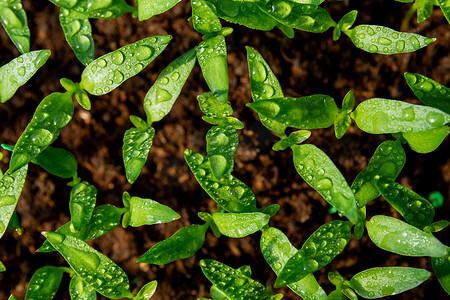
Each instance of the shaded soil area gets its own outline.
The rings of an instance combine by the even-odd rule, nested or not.
[[[253,278],[264,284],[273,284],[275,275],[264,261],[259,246],[260,232],[241,239],[217,238],[209,231],[205,243],[195,256],[162,266],[135,263],[136,259],[154,244],[169,237],[181,227],[202,222],[197,216],[199,211],[214,212],[216,205],[198,184],[184,161],[183,151],[190,148],[205,154],[205,135],[210,126],[201,119],[202,115],[195,96],[208,90],[197,65],[169,115],[155,125],[156,132],[149,158],[138,180],[132,186],[126,181],[122,158],[123,133],[132,126],[128,118],[132,114],[144,117],[143,100],[147,91],[166,65],[202,41],[188,20],[190,16],[190,1],[185,0],[165,14],[140,22],[128,15],[112,20],[92,20],[96,57],[148,36],[173,34],[173,40],[162,54],[142,72],[108,94],[100,97],[91,97],[92,109],[88,112],[76,104],[74,117],[54,145],[69,150],[77,157],[79,177],[98,187],[97,205],[108,204],[120,206],[123,192],[128,191],[131,195],[152,199],[169,206],[181,215],[181,219],[167,224],[124,229],[120,227],[100,238],[89,243],[124,269],[130,279],[132,289],[138,289],[151,280],[157,280],[159,286],[153,299],[192,299],[209,296],[210,283],[203,275],[199,266],[199,259],[214,258],[235,268],[248,264],[253,268]],[[309,235],[321,225],[339,217],[328,213],[329,206],[294,170],[291,151],[274,152],[270,149],[278,139],[261,125],[257,117],[245,104],[251,101],[245,45],[252,46],[260,52],[275,72],[286,96],[296,97],[314,94],[332,95],[340,107],[341,100],[349,90],[353,90],[358,103],[369,98],[379,97],[419,103],[403,78],[403,72],[420,73],[450,87],[450,27],[440,11],[436,8],[427,21],[418,25],[414,17],[405,30],[438,39],[435,43],[415,53],[389,56],[370,54],[357,49],[346,36],[333,43],[331,29],[322,35],[296,31],[295,38],[289,39],[279,31],[261,32],[229,24],[235,31],[227,38],[230,90],[230,100],[235,114],[246,126],[239,132],[240,142],[236,155],[234,175],[248,185],[256,195],[259,207],[277,203],[282,208],[271,220],[270,225],[281,229],[296,247],[300,247]],[[9,229],[0,241],[0,259],[8,270],[0,274],[0,299],[6,299],[11,292],[23,299],[29,281],[35,270],[45,265],[66,266],[65,260],[57,253],[34,253],[44,240],[40,231],[53,231],[69,220],[69,188],[66,181],[49,174],[36,165],[30,165],[27,181],[17,207],[23,233],[21,237]],[[11,100],[0,106],[0,143],[14,144],[30,120],[39,102],[51,92],[63,91],[58,79],[65,77],[78,82],[83,69],[66,42],[58,21],[58,10],[51,2],[23,0],[31,32],[32,50],[50,49],[53,55],[31,80],[21,88]],[[448,219],[450,211],[449,193],[450,173],[450,144],[448,139],[432,154],[415,154],[406,145],[407,163],[396,181],[426,197],[430,192],[439,191],[446,197],[444,206],[436,210],[436,220]],[[350,183],[367,164],[376,147],[391,136],[365,134],[353,125],[340,141],[335,138],[333,128],[314,130],[308,142],[316,145],[328,154]],[[358,272],[375,266],[408,266],[431,269],[430,258],[403,257],[379,249],[365,236],[359,241],[353,239],[343,253],[330,264],[314,274],[328,294],[333,288],[327,278],[328,272],[337,270],[347,279]],[[356,9],[360,12],[356,24],[384,25],[397,30],[411,5],[390,1],[326,1],[323,6],[336,21],[351,10]],[[417,288],[389,299],[449,299],[434,276]],[[0,64],[5,64],[19,54],[3,30],[0,30]],[[378,214],[402,217],[380,197],[367,205],[368,217]],[[66,275],[56,299],[70,299],[67,290],[69,279]],[[286,287],[275,291],[285,294],[285,299],[300,299]],[[2,149],[4,156],[0,166],[3,171],[7,169],[10,155]],[[448,230],[435,234],[442,242],[449,244]]]

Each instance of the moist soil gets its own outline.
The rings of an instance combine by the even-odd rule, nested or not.
[[[162,266],[136,263],[136,259],[153,245],[169,237],[181,227],[202,222],[196,214],[201,211],[212,213],[217,207],[198,184],[184,161],[183,152],[189,148],[205,154],[205,135],[210,126],[202,120],[196,96],[208,90],[197,65],[168,116],[154,125],[156,132],[148,160],[138,180],[132,186],[126,181],[122,158],[122,143],[124,132],[131,127],[130,114],[144,117],[143,100],[147,91],[166,65],[201,42],[201,35],[194,31],[188,19],[191,13],[189,2],[185,0],[166,13],[143,22],[138,21],[128,14],[113,20],[91,20],[97,57],[148,36],[171,34],[174,38],[164,52],[142,72],[105,96],[91,97],[92,109],[87,112],[76,103],[74,118],[62,131],[54,146],[65,148],[77,157],[79,176],[98,188],[97,205],[108,204],[120,206],[123,192],[128,191],[131,195],[153,199],[171,207],[181,215],[181,219],[165,224],[124,229],[120,227],[89,243],[124,269],[130,279],[132,289],[136,290],[151,280],[158,280],[158,290],[152,299],[192,299],[209,296],[210,282],[204,277],[199,266],[200,259],[213,258],[236,268],[242,265],[251,265],[253,272],[252,277],[265,285],[273,285],[275,275],[263,259],[259,246],[260,232],[239,240],[225,237],[217,238],[209,231],[204,245],[193,257]],[[245,45],[252,46],[262,54],[278,78],[286,96],[295,97],[317,94],[331,95],[338,104],[350,89],[354,92],[357,102],[376,97],[419,103],[403,78],[404,72],[420,73],[445,85],[450,86],[450,26],[439,9],[435,8],[430,18],[419,25],[414,17],[406,23],[405,31],[437,38],[436,42],[414,53],[388,56],[367,53],[356,48],[345,35],[334,43],[331,30],[319,35],[296,31],[295,38],[289,39],[277,30],[262,32],[222,22],[235,30],[227,40],[230,87],[229,99],[234,109],[234,114],[246,127],[239,131],[240,143],[236,153],[234,175],[248,185],[256,195],[259,207],[277,203],[282,209],[270,220],[270,225],[281,229],[298,249],[320,225],[340,217],[329,213],[329,207],[322,197],[306,184],[294,170],[291,151],[274,152],[270,148],[278,139],[260,123],[256,114],[244,105],[251,100]],[[66,266],[64,259],[57,253],[44,254],[35,252],[44,240],[40,231],[53,231],[69,220],[69,182],[49,174],[36,165],[30,165],[28,177],[17,207],[23,231],[21,236],[9,229],[0,241],[0,259],[8,269],[0,274],[0,299],[7,299],[11,292],[22,299],[33,272],[43,266]],[[13,145],[27,125],[40,101],[50,93],[64,90],[58,82],[62,76],[79,82],[83,66],[76,58],[66,42],[58,20],[58,8],[46,1],[23,1],[31,32],[31,50],[50,49],[53,55],[30,81],[18,90],[14,98],[0,106],[0,142]],[[405,146],[408,161],[396,181],[426,197],[430,192],[439,191],[444,195],[444,206],[436,210],[436,220],[447,219],[450,212],[449,192],[450,174],[450,144],[448,138],[437,150],[429,154],[417,154]],[[308,142],[316,145],[328,154],[350,183],[365,166],[378,145],[392,136],[364,134],[353,124],[343,138],[336,140],[333,128],[314,130]],[[329,265],[314,274],[328,294],[334,289],[327,278],[328,272],[337,270],[347,279],[358,272],[375,266],[410,266],[432,270],[429,258],[399,256],[377,248],[365,235],[360,241],[352,239],[347,248]],[[389,0],[379,1],[328,1],[322,5],[336,21],[351,10],[356,9],[360,12],[355,24],[383,25],[399,30],[410,5]],[[423,284],[410,291],[387,299],[449,299],[434,275]],[[20,54],[4,32],[0,30],[1,66]],[[379,214],[402,217],[380,197],[367,205],[368,217]],[[68,290],[69,277],[65,276],[55,299],[69,299]],[[285,299],[300,299],[286,287],[274,291],[285,294]],[[4,156],[0,166],[3,171],[7,170],[10,154],[1,149]],[[448,230],[435,234],[443,243],[450,244]]]

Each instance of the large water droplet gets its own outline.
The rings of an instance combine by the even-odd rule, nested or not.
[[[5,27],[9,29],[19,28],[19,30],[22,26],[22,22],[21,21],[10,8],[6,7],[2,7],[0,12],[2,16],[1,20]]]
[[[137,47],[134,55],[138,61],[141,61],[149,59],[152,55],[153,54],[153,50],[152,48],[148,46],[141,45]]]
[[[367,33],[372,36],[375,34],[375,30],[374,32],[373,28],[369,27],[367,29]]]
[[[368,49],[370,51],[368,52],[374,53],[378,52],[378,47],[375,45],[370,45]]]
[[[425,92],[430,92],[432,91],[434,87],[432,83],[428,81],[425,81],[418,87]]]
[[[384,45],[388,45],[392,44],[392,40],[389,39],[384,37],[379,37],[377,41],[378,41],[379,44]]]
[[[277,17],[282,19],[287,17],[291,12],[292,8],[290,4],[284,1],[273,1],[271,5],[269,1],[270,9],[271,13],[272,13]]]
[[[18,71],[18,75],[23,76],[25,75],[26,71],[25,67],[24,66],[20,66],[22,67],[19,67],[17,73]]]
[[[112,62],[117,65],[119,65],[123,63],[125,59],[125,55],[119,50],[116,50],[112,55]]]
[[[395,45],[396,49],[398,52],[402,52],[404,50],[405,46],[405,42],[404,40],[401,40],[397,41]]]
[[[113,82],[117,84],[119,84],[124,80],[124,76],[119,70],[115,70],[113,73]]]
[[[265,84],[264,84],[262,88],[262,93],[265,99],[269,99],[270,98],[274,95],[275,91],[273,87],[269,85]]]
[[[98,59],[97,62],[97,66],[101,68],[102,68],[106,67],[107,63],[106,60],[102,59]]]
[[[443,115],[439,113],[435,112],[429,112],[426,117],[427,122],[435,127],[437,127],[443,125],[445,121],[445,119]]]
[[[318,262],[316,260],[312,259],[307,259],[304,263],[304,270],[311,273],[312,272],[316,271],[318,267]]]
[[[226,170],[228,165],[227,160],[223,155],[214,155],[210,157],[211,168],[216,178],[220,179],[221,178],[222,178]]]
[[[67,24],[67,30],[68,36],[72,37],[73,36],[80,31],[81,27],[81,24],[79,20],[73,20],[73,21]]]
[[[15,198],[11,196],[7,195],[0,197],[0,207],[5,206],[7,206],[15,204],[16,202]]]
[[[420,50],[420,43],[418,39],[416,38],[418,37],[412,36],[409,39],[409,40],[411,43],[414,49],[418,50],[419,48]]]
[[[163,89],[158,86],[156,89],[155,97],[156,95],[155,103],[157,104],[168,101],[172,98],[172,94],[170,94],[167,90]]]
[[[415,116],[414,107],[410,106],[402,110],[402,118],[406,121],[410,121],[414,120]]]
[[[266,101],[260,101],[255,103],[257,103],[256,107],[257,107],[256,111],[268,117],[274,117],[279,113],[280,109],[279,105],[272,101],[268,100]]]
[[[316,188],[320,190],[328,190],[332,188],[333,186],[332,182],[331,180],[327,178],[323,178],[316,182]]]
[[[262,82],[267,78],[267,74],[265,66],[260,62],[258,61],[254,61],[254,62],[252,65],[252,71],[251,69],[252,79],[253,79],[258,82]]]
[[[34,145],[43,147],[44,146],[48,146],[51,142],[53,138],[53,134],[49,131],[45,129],[41,128],[42,129],[37,129],[32,132],[31,131],[30,137],[31,135],[31,140]]]

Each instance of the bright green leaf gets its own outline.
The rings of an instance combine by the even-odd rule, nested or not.
[[[145,164],[148,157],[149,152],[152,145],[153,139],[155,132],[154,128],[149,127],[147,128],[132,128],[127,130],[124,135],[123,142],[123,158],[126,174],[127,179],[129,183],[133,184],[138,177],[142,169]]]
[[[229,237],[237,238],[241,238],[254,233],[261,229],[263,227],[269,223],[270,216],[261,212],[245,213],[221,213],[217,212],[212,215],[212,217],[220,232],[222,234]]]
[[[27,18],[26,13],[22,5],[21,0],[12,0],[8,1],[0,1],[0,20],[2,25],[10,38],[22,54],[29,52],[30,48],[30,31],[27,22]]]
[[[61,282],[64,269],[62,268],[50,266],[46,266],[39,269],[35,272],[30,280],[25,297],[25,300],[46,299],[53,299],[53,298],[57,291]]]

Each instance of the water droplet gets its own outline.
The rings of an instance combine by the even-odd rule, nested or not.
[[[136,64],[134,67],[134,71],[137,72],[137,73],[141,71],[144,67],[142,64]]]
[[[21,21],[11,9],[7,7],[3,7],[1,10],[2,18],[2,22],[6,28],[11,29],[18,28],[19,30],[22,26],[22,22]]]
[[[14,197],[8,195],[4,195],[6,196],[0,197],[0,207],[12,205],[16,203],[16,201]],[[1,229],[0,231],[1,233]]]
[[[117,65],[119,65],[123,63],[125,59],[125,55],[119,50],[116,50],[112,55],[112,62]]]
[[[402,118],[407,121],[411,121],[414,120],[415,116],[414,107],[410,106],[402,110]]]
[[[171,78],[173,81],[177,81],[179,79],[180,75],[178,72],[173,73],[171,76]]]
[[[267,78],[267,74],[265,66],[260,62],[258,61],[254,61],[254,62],[252,65],[252,69],[251,71],[252,75],[252,79],[253,79],[258,82],[262,82]]]
[[[151,57],[153,53],[153,49],[152,48],[148,46],[141,45],[137,47],[136,50],[134,54],[137,60],[140,61],[146,60],[150,58]]]
[[[97,66],[101,68],[102,68],[106,67],[107,63],[106,60],[102,59],[98,59],[97,62]]]
[[[23,61],[24,61],[22,57],[18,57],[17,60],[18,63],[23,63]]]
[[[81,25],[80,21],[75,19],[71,22],[67,24],[67,30],[68,36],[72,37],[73,36],[80,31],[81,27]]]
[[[169,83],[169,79],[165,77],[161,79],[160,79],[159,83],[163,85],[165,85]]]
[[[392,44],[392,40],[389,39],[384,37],[378,37],[378,40],[377,40],[379,44],[385,45],[389,45]]]
[[[375,34],[375,30],[374,32],[373,28],[369,27],[367,29],[367,33],[372,36]]]
[[[267,99],[271,98],[274,95],[275,91],[273,87],[269,85],[265,84],[264,83],[262,90],[263,96],[264,96],[266,100]]]
[[[26,72],[26,70],[24,66],[22,66],[18,68],[18,73],[20,76],[24,76]]]
[[[320,190],[328,190],[332,188],[333,186],[332,181],[328,178],[324,178],[319,180],[316,182],[316,188]]]
[[[400,40],[396,42],[395,47],[398,52],[402,52],[404,50],[405,46],[405,42],[404,40]]]
[[[32,131],[31,134],[31,140],[34,145],[39,146],[48,146],[51,142],[53,138],[53,134],[49,131],[46,129],[40,128],[42,129],[37,129]]]
[[[430,92],[432,91],[434,87],[432,83],[428,81],[424,81],[419,87],[420,88],[425,92]]]
[[[54,125],[58,128],[62,128],[68,124],[72,118],[72,116],[63,112],[61,112],[53,116],[53,125]]]
[[[445,121],[445,119],[443,115],[439,113],[435,112],[429,112],[426,117],[427,122],[435,127],[437,127],[443,125]]]
[[[394,295],[395,293],[395,289],[391,286],[386,285],[382,287],[382,292],[383,296]]]
[[[97,88],[96,90],[95,88],[94,95],[102,95],[103,94],[103,90],[101,88]]]
[[[269,2],[268,5],[270,5],[270,12],[275,15],[275,17],[281,18],[282,19],[287,17],[291,12],[292,8],[290,4],[284,1],[272,1],[272,3]]]
[[[312,259],[308,259],[304,262],[303,267],[304,265],[304,270],[311,273],[317,270],[318,264],[318,262],[316,260]]]
[[[378,52],[378,47],[374,45],[370,45],[368,50],[370,51],[368,52],[374,53]]]
[[[115,70],[113,73],[113,82],[117,84],[119,84],[124,80],[124,76],[119,70]]]
[[[157,86],[155,95],[156,97],[156,104],[157,104],[168,101],[172,98],[172,94],[170,94],[167,90],[163,89],[158,86]]]
[[[280,109],[279,105],[272,101],[268,100],[266,101],[262,101],[256,102],[257,104],[257,112],[261,113],[266,116],[270,117],[274,117],[279,113]]]
[[[416,38],[418,37],[412,36],[409,39],[409,40],[411,43],[414,49],[418,50],[419,48],[420,50],[420,43],[418,39]]]

